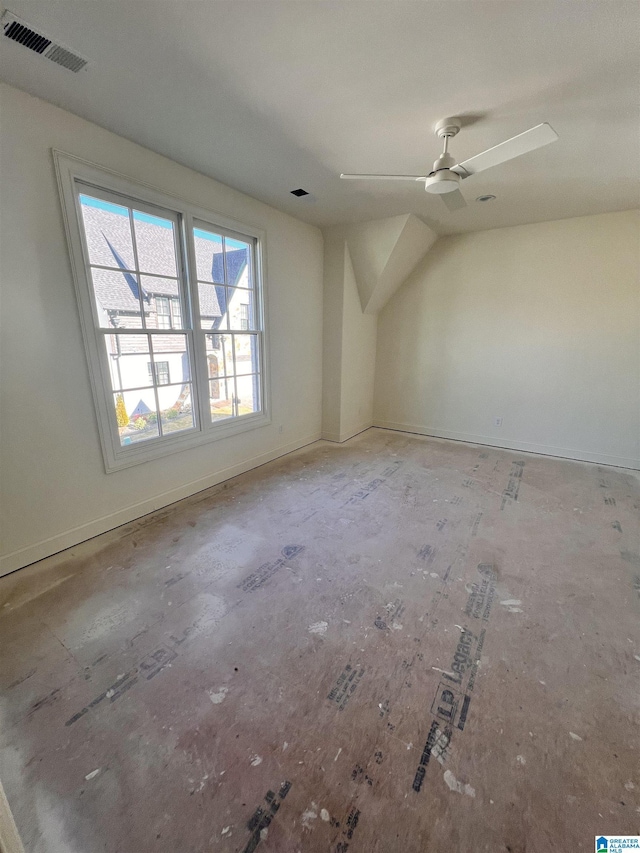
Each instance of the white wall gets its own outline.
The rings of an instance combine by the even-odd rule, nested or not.
[[[363,313],[348,246],[346,248],[343,303],[342,351],[341,415],[340,428],[341,440],[356,434],[371,426],[373,421],[374,380],[376,357],[377,316]]]
[[[377,318],[363,313],[352,263],[343,228],[339,226],[324,230],[324,341],[323,364],[323,439],[342,442],[372,425]]]
[[[365,314],[377,314],[400,286],[437,239],[437,234],[413,213],[343,226],[341,230],[347,242],[361,304]]]
[[[322,300],[323,241],[320,231],[88,122],[8,86],[0,85],[0,284],[2,289],[1,374],[2,499],[1,568],[9,571],[130,520],[318,438],[321,430]],[[103,465],[51,153],[53,147],[81,157],[204,207],[266,230],[272,406],[271,425],[107,475]]]
[[[436,234],[412,213],[399,216],[356,224],[332,226],[324,229],[324,331],[323,374],[323,438],[341,443],[372,425],[377,331],[377,314],[436,240]]]
[[[332,229],[324,232],[323,333],[323,386],[322,409],[322,437],[329,440],[340,441],[340,435],[342,341],[344,290],[344,275],[347,250],[345,241],[339,232]]]
[[[374,424],[426,434],[631,467],[640,467],[640,212],[629,211],[500,229],[440,239],[379,315],[374,413]],[[495,417],[504,417],[502,428],[494,427]]]

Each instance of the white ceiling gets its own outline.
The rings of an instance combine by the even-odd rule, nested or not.
[[[205,0],[10,0],[8,8],[50,36],[87,57],[91,65],[76,75],[5,39],[0,40],[0,78],[318,226],[365,220],[413,212],[441,234],[460,232],[640,207],[640,3],[635,0],[376,0]],[[450,115],[466,116],[466,125],[450,147],[460,161],[545,120],[561,135],[558,142],[465,181],[461,187],[470,207],[450,214],[440,199],[426,194],[420,184],[342,182],[339,172],[424,173],[441,150],[432,128],[437,120]],[[312,196],[299,201],[288,193],[301,186]],[[498,197],[485,205],[473,200],[486,192]]]

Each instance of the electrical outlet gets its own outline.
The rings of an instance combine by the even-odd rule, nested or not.
[[[494,422],[494,426],[500,428],[498,427],[502,427],[503,423],[503,417],[495,417]]]

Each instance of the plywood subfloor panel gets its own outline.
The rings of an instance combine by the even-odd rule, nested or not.
[[[135,524],[0,581],[1,713],[0,772],[28,853],[240,853],[470,851],[591,851],[595,834],[637,834],[640,823],[640,633],[639,480],[630,472],[371,429],[341,446],[321,442]]]

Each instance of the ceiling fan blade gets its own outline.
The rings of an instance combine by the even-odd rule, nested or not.
[[[392,175],[370,174],[348,174],[342,173],[340,176],[341,179],[352,180],[396,180],[419,181],[425,181],[427,176],[403,175]]]
[[[467,206],[465,199],[460,190],[454,190],[456,191],[441,194],[440,197],[451,213]]]
[[[542,123],[495,146],[453,167],[451,171],[456,171],[463,178],[485,170],[537,149],[557,140],[559,136],[548,123]]]

